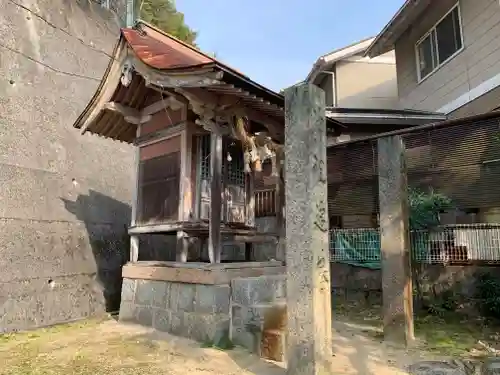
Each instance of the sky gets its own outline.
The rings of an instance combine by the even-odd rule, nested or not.
[[[193,29],[199,32],[197,43],[204,52],[215,53],[220,61],[240,71],[255,81],[276,91],[280,90],[305,79],[317,58],[331,51],[377,34],[386,25],[405,0],[352,0],[348,1],[330,0],[232,0],[176,0],[177,10],[184,13],[186,23]]]

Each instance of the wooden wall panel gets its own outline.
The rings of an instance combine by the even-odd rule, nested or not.
[[[180,152],[181,148],[181,139],[180,135],[171,138],[148,145],[140,147],[140,160],[142,161],[165,155],[172,154],[170,153]]]
[[[167,110],[156,113],[152,115],[152,119],[148,122],[141,125],[141,136],[165,129],[171,126],[179,123],[185,120],[185,111],[182,109],[175,111],[171,109],[167,109]]]

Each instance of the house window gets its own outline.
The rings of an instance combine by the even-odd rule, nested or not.
[[[463,45],[459,6],[458,4],[448,12],[416,45],[417,68],[419,81],[424,79],[442,65],[448,61],[462,49]]]

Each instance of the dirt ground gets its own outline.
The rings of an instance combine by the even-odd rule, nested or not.
[[[242,349],[223,351],[211,348],[202,348],[200,344],[135,325],[124,325],[112,319],[102,320],[93,320],[29,332],[0,336],[0,374],[18,375],[78,374],[86,375],[117,374],[131,375],[168,374],[176,375],[223,374],[249,374],[264,375],[285,374],[284,365],[261,360]],[[439,321],[427,323],[428,329],[434,336],[426,336],[424,328],[419,329],[421,334],[415,348],[409,351],[400,350],[383,344],[377,318],[366,311],[361,316],[348,316],[340,312],[336,313],[334,323],[334,343],[333,374],[406,374],[407,365],[423,359],[442,359],[444,354],[469,355],[477,339],[478,328],[471,329],[476,335],[452,328],[453,334],[447,333],[435,334],[445,326]],[[496,333],[481,332],[481,337],[489,338]]]

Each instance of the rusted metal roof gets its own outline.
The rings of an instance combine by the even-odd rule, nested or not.
[[[172,38],[153,31],[148,33],[133,29],[122,29],[122,33],[129,45],[140,59],[146,64],[154,68],[162,70],[197,67],[213,64],[214,60],[202,54]]]
[[[121,38],[114,52],[115,58],[111,60],[108,69],[98,90],[85,110],[76,122],[74,126],[80,129],[87,120],[84,130],[105,137],[130,143],[134,140],[136,133],[136,125],[127,123],[121,115],[101,108],[98,103],[103,101],[103,94],[106,83],[110,78],[111,67],[115,64],[114,70],[121,69],[118,65],[120,60],[119,55],[129,47],[138,59],[152,69],[163,71],[167,75],[171,72],[181,73],[206,70],[223,73],[219,83],[206,85],[203,89],[218,95],[232,96],[238,98],[239,104],[254,112],[263,116],[261,120],[255,120],[262,125],[266,126],[273,122],[282,124],[282,127],[275,125],[274,136],[282,141],[284,128],[284,96],[277,93],[253,81],[238,71],[205,54],[193,47],[167,34],[144,22],[138,22],[134,28],[121,29]],[[107,100],[138,110],[144,107],[149,97],[160,95],[154,89],[145,85],[145,81],[138,73],[134,73],[132,82],[126,87],[114,81],[111,85],[117,85],[113,92]],[[327,127],[330,132],[336,132],[342,125],[335,120],[327,119]],[[94,108],[98,111],[90,121],[86,119]],[[115,71],[113,80],[118,79]],[[111,93],[111,86],[107,90]]]
[[[164,70],[198,68],[213,65],[223,70],[237,75],[248,80],[249,78],[238,70],[204,53],[198,49],[158,29],[154,26],[143,21],[138,21],[134,28],[123,28],[121,32],[128,44],[142,61],[153,68]]]

